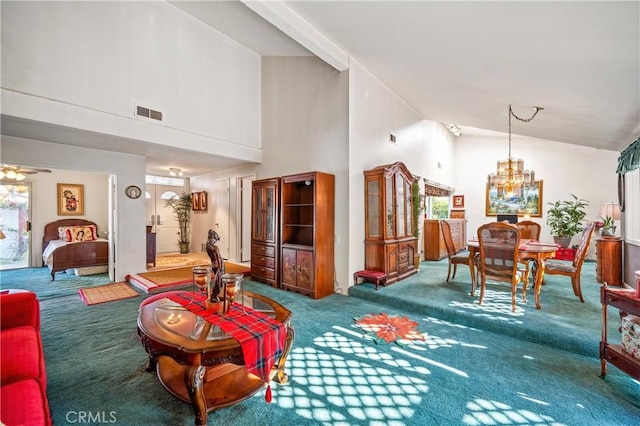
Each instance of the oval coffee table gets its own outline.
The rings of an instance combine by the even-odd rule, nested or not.
[[[148,303],[142,302],[138,317],[138,333],[149,358],[148,371],[156,371],[160,381],[167,391],[182,401],[193,404],[196,425],[203,425],[207,423],[207,413],[211,411],[238,403],[253,395],[265,386],[264,381],[245,370],[241,345],[233,338],[215,326],[168,298],[158,298]],[[286,383],[288,379],[284,368],[294,337],[294,330],[290,324],[291,312],[273,300],[255,293],[246,292],[238,301],[283,323],[287,330],[285,345],[282,355],[273,367],[270,377],[280,383]]]

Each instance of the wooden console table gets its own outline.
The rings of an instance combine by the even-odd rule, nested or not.
[[[607,326],[607,307],[610,306],[620,309],[621,317],[628,314],[635,315],[640,315],[640,298],[635,297],[635,290],[619,289],[609,289],[606,285],[601,287],[602,319],[602,335],[600,345],[601,377],[606,377],[607,361],[626,373],[637,379],[640,379],[640,360],[636,359],[630,354],[622,350],[621,344],[616,344],[608,343]]]

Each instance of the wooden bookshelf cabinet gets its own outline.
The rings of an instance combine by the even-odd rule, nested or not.
[[[251,234],[252,238],[251,245],[251,273],[252,279],[275,287],[279,286],[279,211],[280,178],[271,178],[269,179],[257,180],[252,182],[252,219]]]
[[[441,222],[445,219],[428,219],[424,221],[424,246],[425,260],[440,260],[448,256],[442,233]],[[466,249],[466,243],[467,239],[466,232],[466,219],[446,219],[450,226],[456,252],[462,251]]]
[[[416,251],[416,239],[413,234],[412,211],[411,185],[415,179],[402,162],[380,166],[364,172],[365,180],[365,270],[382,272],[386,274],[384,285],[388,285],[417,273],[414,263],[414,255]]]
[[[308,295],[315,299],[324,297],[334,292],[335,188],[335,175],[319,172],[311,172],[281,177],[281,257],[282,261],[281,278],[281,288]]]
[[[621,344],[613,344],[608,342],[607,306],[611,306],[620,309],[621,317],[628,314],[640,316],[640,298],[636,297],[634,289],[612,289],[605,285],[601,287],[602,319],[602,335],[600,345],[601,377],[605,377],[608,362],[612,364],[636,379],[640,379],[640,360],[636,359],[630,354],[622,350]]]
[[[622,239],[617,237],[600,237],[596,239],[596,278],[597,282],[615,286],[622,286]]]

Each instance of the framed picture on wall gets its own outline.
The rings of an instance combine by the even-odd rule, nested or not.
[[[200,210],[199,192],[194,192],[192,193],[191,194],[191,198],[192,210],[196,211]]]
[[[534,217],[542,217],[542,208],[543,180],[537,180],[533,185],[523,188],[520,193],[515,194],[509,198],[505,198],[498,187],[486,185],[486,216],[496,216],[499,214],[516,214],[520,216],[527,215]]]
[[[57,195],[58,215],[66,215],[70,216],[77,215],[84,215],[84,185],[80,184],[58,183],[57,186]]]
[[[208,206],[207,193],[206,191],[203,191],[199,193],[199,210],[206,211]]]
[[[453,208],[458,209],[464,208],[464,195],[453,195]]]

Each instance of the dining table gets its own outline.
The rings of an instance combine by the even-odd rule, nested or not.
[[[535,264],[533,280],[534,280],[534,298],[536,309],[541,310],[540,297],[540,293],[543,282],[545,269],[545,260],[555,257],[557,251],[559,247],[557,244],[528,239],[521,239],[518,252],[519,261],[524,262],[531,261]],[[469,267],[471,275],[472,285],[474,291],[476,286],[475,264],[474,260],[480,249],[479,241],[475,239],[467,241],[467,245],[469,252]]]

